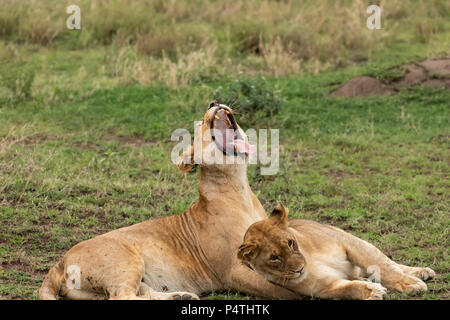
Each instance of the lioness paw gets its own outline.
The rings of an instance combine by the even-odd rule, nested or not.
[[[387,293],[387,289],[385,288],[381,285],[377,283],[374,283],[368,282],[366,285],[367,290],[368,288],[367,293],[366,300],[383,300]]]
[[[420,279],[416,277],[407,275],[403,277],[402,278],[402,279],[396,283],[395,282],[394,288],[396,291],[403,292],[413,293],[419,291],[426,291],[427,289],[427,285]]]
[[[160,292],[156,294],[153,294],[152,298],[158,300],[200,300],[198,296],[196,294],[188,292],[180,292],[162,293]]]
[[[181,293],[175,293],[172,297],[173,300],[200,300],[198,296],[194,294],[190,293],[185,293],[179,292]]]
[[[412,275],[419,278],[420,279],[425,281],[427,280],[434,279],[436,276],[435,272],[430,268],[426,267],[427,268],[418,268],[410,275]]]

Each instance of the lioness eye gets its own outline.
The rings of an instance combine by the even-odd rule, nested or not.
[[[275,261],[280,260],[279,256],[275,255],[271,255],[270,258],[271,261]]]

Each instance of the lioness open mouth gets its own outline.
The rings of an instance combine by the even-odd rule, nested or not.
[[[256,152],[256,148],[254,145],[250,145],[242,136],[239,130],[233,115],[229,109],[224,107],[219,106],[214,113],[211,122],[211,135],[213,140],[225,155],[248,155]]]

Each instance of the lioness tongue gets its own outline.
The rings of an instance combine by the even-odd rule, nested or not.
[[[238,152],[243,153],[252,154],[256,153],[256,146],[248,143],[244,140],[240,139],[236,139],[232,141],[234,142],[230,142],[230,144],[236,146],[238,151]]]

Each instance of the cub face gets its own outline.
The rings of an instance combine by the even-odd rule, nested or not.
[[[304,278],[306,261],[301,253],[295,235],[288,229],[288,209],[282,205],[280,203],[271,214],[269,218],[255,223],[249,227],[244,237],[244,240],[238,251],[238,257],[242,262],[250,267],[263,276],[268,280],[276,283],[285,284],[289,281],[295,283],[299,282]]]

